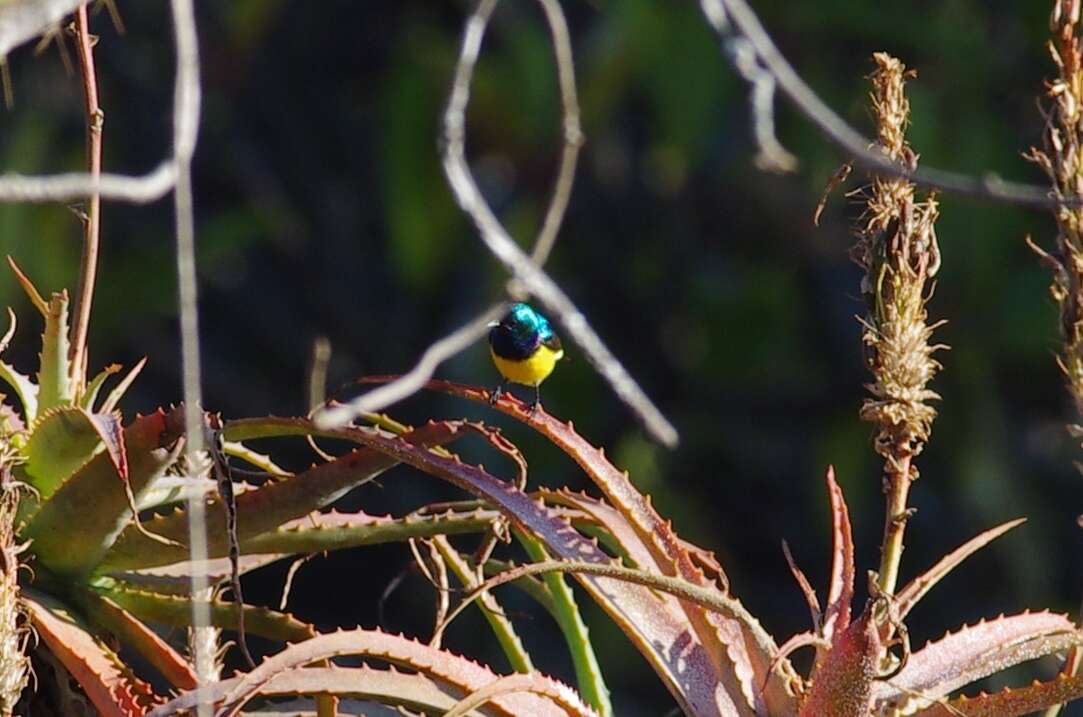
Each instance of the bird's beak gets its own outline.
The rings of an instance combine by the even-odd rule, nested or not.
[[[489,328],[494,328],[500,326],[500,322],[495,320],[490,322],[486,325]]]

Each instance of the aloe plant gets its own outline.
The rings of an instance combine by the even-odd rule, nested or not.
[[[570,573],[640,650],[686,715],[842,717],[907,713],[1017,715],[1083,695],[1083,678],[1065,677],[999,694],[949,700],[950,693],[1009,666],[1083,645],[1083,634],[1065,616],[1026,612],[962,628],[919,650],[910,651],[903,622],[923,596],[967,556],[1019,523],[1014,521],[977,536],[891,596],[875,590],[864,608],[852,608],[856,570],[848,511],[834,475],[827,472],[834,538],[832,577],[823,608],[797,568],[815,622],[809,632],[777,640],[743,607],[715,556],[681,539],[630,479],[570,425],[505,395],[495,408],[535,430],[574,460],[598,488],[600,497],[553,489],[526,491],[527,459],[498,431],[482,423],[446,419],[411,428],[382,417],[371,426],[322,429],[303,416],[226,420],[221,424],[223,451],[269,474],[262,484],[234,483],[236,534],[211,479],[178,474],[184,409],[161,410],[123,423],[115,408],[138,367],[102,399],[101,394],[115,367],[108,367],[81,390],[66,359],[66,295],[57,292],[46,301],[17,269],[23,287],[45,321],[40,368],[33,379],[0,362],[18,405],[4,412],[4,463],[13,483],[26,485],[10,518],[15,529],[10,544],[34,570],[18,573],[16,616],[25,611],[45,646],[78,682],[101,714],[175,714],[193,705],[194,691],[168,702],[150,683],[163,679],[180,691],[195,688],[195,676],[181,649],[165,640],[159,627],[189,625],[187,517],[176,505],[192,490],[203,496],[210,516],[210,574],[220,584],[230,583],[231,537],[239,547],[239,570],[247,571],[294,555],[389,541],[432,540],[427,562],[447,585],[451,574],[476,599],[519,676],[502,676],[437,646],[449,615],[446,606],[430,646],[370,628],[319,636],[313,627],[283,612],[215,599],[210,610],[215,626],[246,631],[289,645],[245,674],[216,684],[210,694],[222,714],[238,714],[254,701],[318,694],[353,699],[359,715],[379,704],[434,714],[613,715],[604,681],[572,593],[557,572]],[[318,511],[359,485],[400,462],[451,483],[474,496],[474,503],[428,506],[400,518]],[[577,676],[577,690],[539,674],[490,589],[512,580],[553,614],[567,640]],[[293,475],[244,444],[255,439],[295,440],[316,437],[343,439],[357,447]],[[458,458],[448,447],[472,434],[512,460],[516,472],[506,480]],[[524,543],[536,564],[510,567],[496,549],[512,533]],[[434,381],[430,387],[488,406],[486,390]],[[117,643],[144,656],[156,674],[137,675],[117,656]],[[466,556],[453,540],[459,533],[485,534],[483,552]],[[811,671],[803,675],[789,659],[802,646],[817,650]],[[330,661],[347,654],[366,658],[366,668],[333,668]],[[22,645],[18,617],[4,623],[13,645]],[[15,336],[14,319],[3,344]]]

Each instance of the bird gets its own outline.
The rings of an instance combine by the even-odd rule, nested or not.
[[[528,304],[520,302],[512,305],[502,319],[489,324],[490,332],[488,338],[492,359],[503,379],[490,396],[490,402],[494,404],[504,392],[508,382],[535,387],[535,398],[529,409],[533,414],[540,406],[540,385],[552,372],[557,362],[564,354],[561,342],[547,319]]]

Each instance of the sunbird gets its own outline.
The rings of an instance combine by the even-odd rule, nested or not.
[[[552,372],[557,361],[563,357],[562,345],[547,319],[526,303],[515,303],[501,320],[490,323],[489,343],[491,356],[503,380],[491,394],[490,403],[495,403],[503,393],[508,382],[535,387],[535,397],[530,409],[532,413],[540,407],[540,385]]]

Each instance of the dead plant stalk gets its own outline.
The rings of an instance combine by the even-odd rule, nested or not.
[[[75,309],[75,316],[70,351],[73,373],[71,377],[78,394],[84,388],[88,360],[87,353],[87,339],[98,259],[100,230],[100,194],[96,192],[89,195],[84,218],[84,239]],[[97,81],[93,50],[96,39],[89,34],[87,7],[85,3],[76,11],[74,24],[77,50],[82,78],[85,114],[87,119],[86,134],[87,163],[89,175],[97,180],[101,173],[104,114],[99,105]]]

